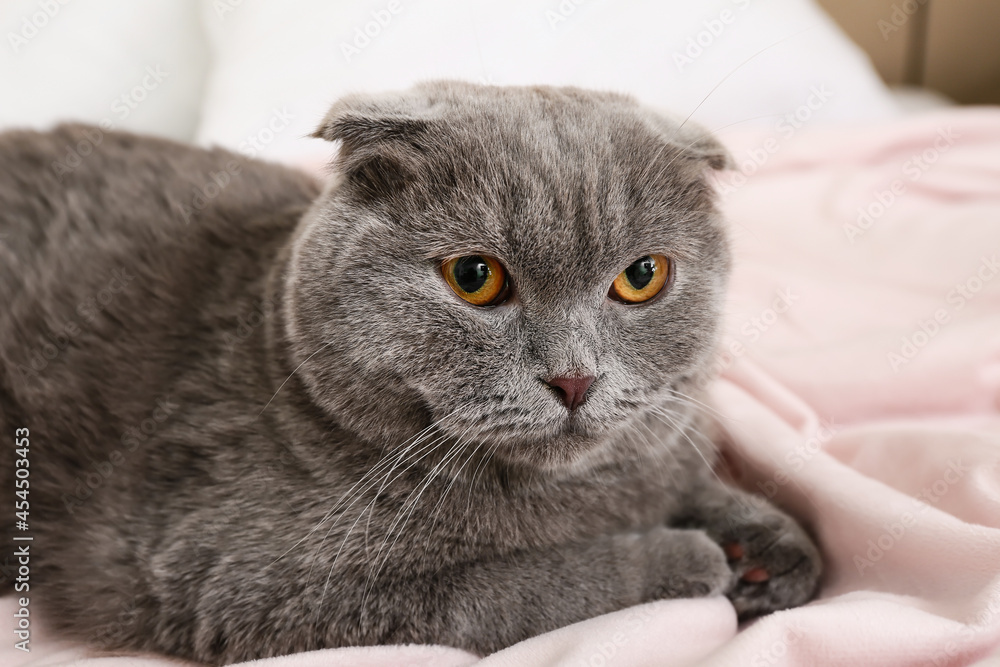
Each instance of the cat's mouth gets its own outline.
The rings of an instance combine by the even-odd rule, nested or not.
[[[574,413],[570,413],[566,418],[562,430],[561,435],[572,437],[588,437],[594,435],[594,430],[587,420]]]
[[[602,418],[597,399],[588,404],[581,404],[571,411],[562,406],[547,406],[540,410],[529,410],[530,419],[502,424],[495,423],[486,435],[487,439],[506,440],[514,444],[520,443],[529,446],[543,446],[547,443],[558,441],[565,443],[572,441],[593,439],[607,433],[609,425],[608,420]]]

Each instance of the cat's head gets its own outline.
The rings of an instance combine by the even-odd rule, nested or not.
[[[545,467],[570,462],[667,399],[672,390],[706,377],[716,336],[729,260],[723,225],[715,209],[707,171],[725,166],[727,154],[711,137],[646,110],[629,97],[570,88],[485,86],[435,81],[396,95],[347,97],[334,106],[315,134],[340,144],[333,182],[303,221],[287,280],[286,323],[298,370],[313,400],[344,426],[381,446],[398,446],[435,420],[438,430],[469,443],[496,446],[496,456]]]

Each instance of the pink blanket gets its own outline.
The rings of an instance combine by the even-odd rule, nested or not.
[[[819,599],[802,608],[777,613],[738,628],[732,607],[722,598],[660,602],[624,610],[542,635],[484,659],[457,650],[426,646],[330,650],[261,661],[255,667],[357,666],[670,665],[874,665],[878,666],[1000,664],[1000,423],[1000,110],[946,111],[888,125],[822,129],[726,138],[748,175],[729,173],[720,178],[725,207],[733,223],[737,256],[721,379],[711,390],[733,463],[728,472],[749,488],[782,504],[812,527],[823,549],[828,569]],[[0,648],[0,664],[14,667],[69,664],[166,666],[177,663],[154,658],[87,658],[84,649],[54,640],[33,611],[30,655],[14,649],[11,633]],[[16,608],[13,598],[0,600],[0,614],[10,620]]]

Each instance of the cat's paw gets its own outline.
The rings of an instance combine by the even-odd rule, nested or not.
[[[749,521],[732,521],[723,530],[713,531],[713,537],[722,547],[734,575],[732,584],[727,593],[741,619],[804,604],[812,597],[818,586],[822,565],[818,550],[806,533],[793,519],[780,514],[771,514]]]
[[[645,537],[649,551],[649,576],[646,588],[646,600],[700,597],[721,595],[731,588],[733,576],[723,549],[703,531],[664,528],[650,531]]]

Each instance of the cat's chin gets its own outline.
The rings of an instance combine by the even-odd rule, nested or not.
[[[584,420],[568,419],[540,432],[526,433],[497,432],[483,439],[493,445],[496,458],[508,464],[552,471],[573,468],[597,458],[603,459],[613,447],[616,431],[605,427],[596,427]]]

